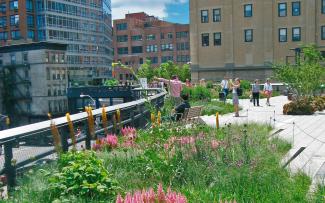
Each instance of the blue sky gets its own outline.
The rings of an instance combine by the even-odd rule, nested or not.
[[[149,14],[149,15],[153,15],[165,20],[177,23],[189,23],[189,0],[112,0],[112,11],[113,19],[119,19],[124,18],[125,14],[129,13],[140,12],[145,12]]]

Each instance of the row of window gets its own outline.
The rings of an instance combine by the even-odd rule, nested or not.
[[[48,63],[65,63],[65,55],[64,53],[52,52],[45,52],[45,62]]]
[[[87,56],[69,55],[68,54],[66,60],[68,64],[84,64],[101,65],[107,65],[111,64],[111,60],[105,57]]]
[[[21,34],[19,30],[14,30],[10,32],[9,32],[11,35],[11,39],[16,40],[22,39],[21,38]],[[0,32],[0,40],[7,40],[9,39],[8,36],[8,32]],[[27,33],[27,38],[30,39],[34,39],[35,36],[34,31],[35,30],[28,30]]]
[[[288,40],[288,33],[287,28],[279,28],[278,33],[279,37],[278,38],[279,42],[287,42]],[[292,30],[292,41],[297,42],[297,41],[301,41],[301,27],[293,27]],[[253,29],[245,29],[244,32],[244,38],[245,42],[253,42]],[[213,33],[213,42],[214,46],[219,46],[222,44],[221,41],[221,32],[215,32],[217,33]],[[203,47],[209,46],[209,33],[205,33],[201,34],[201,42]],[[321,29],[321,40],[325,40],[325,26],[322,26]]]
[[[49,38],[52,39],[67,40],[72,41],[76,41],[93,43],[100,44],[102,43],[107,44],[109,43],[109,39],[105,36],[99,36],[87,34],[79,33],[80,32],[75,32],[61,31],[49,29]]]
[[[64,113],[68,111],[68,101],[66,100],[49,100],[48,103],[48,109],[50,113]]]
[[[176,60],[176,62],[182,63],[186,63],[190,61],[190,56],[188,55],[177,55]],[[174,61],[174,57],[172,56],[162,56],[161,59],[161,63],[165,63],[169,61]],[[153,57],[147,57],[146,60],[150,60],[152,64],[157,64],[159,60],[159,57],[155,56]],[[134,61],[127,61],[123,63],[125,64],[128,65],[134,64]],[[140,58],[139,60],[139,64],[143,64],[144,62],[143,58]],[[119,60],[117,61],[122,61],[120,60]]]
[[[161,44],[160,47],[161,51],[173,51],[174,49],[174,48],[173,44],[169,43],[167,44]],[[185,43],[177,43],[177,50],[180,51],[185,50],[189,50],[189,43],[187,42],[183,42]],[[146,52],[149,53],[158,52],[158,45],[152,44],[154,45],[147,45],[146,48]],[[143,47],[141,46],[132,46],[131,49],[132,54],[136,54],[143,53]],[[117,53],[120,55],[124,55],[129,54],[129,52],[128,47],[120,47],[117,49]]]
[[[9,7],[10,11],[17,11],[19,8],[19,4],[18,0],[13,0],[9,2]],[[33,1],[31,0],[26,0],[26,9],[28,12],[32,12],[33,10]],[[0,12],[2,13],[6,13],[7,9],[7,3],[4,2],[0,4]]]
[[[117,35],[116,38],[117,42],[127,42],[129,38],[128,35]],[[188,34],[189,35],[187,31],[182,31],[184,32],[176,32],[176,38],[188,38]],[[131,36],[131,41],[141,41],[143,40],[142,35],[135,35]],[[150,41],[151,40],[156,40],[156,35],[152,34],[148,34],[150,35],[146,35],[146,40]],[[167,33],[167,38],[169,39],[173,39],[173,33]],[[160,35],[160,39],[165,39],[165,33],[161,33]]]
[[[86,44],[88,45],[82,44],[68,44],[67,49],[67,51],[77,53],[84,53],[101,54],[105,54],[109,55],[111,53],[109,49],[103,46],[93,45]]]
[[[299,1],[294,1],[296,2],[291,2],[291,11],[292,16],[300,16],[301,14],[301,2]],[[278,3],[278,16],[281,17],[286,17],[288,8],[286,7],[288,7],[286,2],[280,2],[282,3]],[[219,8],[217,8],[212,10],[212,16],[213,22],[220,22],[221,20],[221,9]],[[252,17],[253,15],[253,4],[245,4],[244,7],[244,17]],[[209,10],[201,10],[201,23],[208,23],[209,21]],[[325,13],[325,0],[321,0],[321,11],[324,15]]]

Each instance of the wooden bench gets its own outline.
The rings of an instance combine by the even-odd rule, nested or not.
[[[186,109],[185,110],[180,120],[180,122],[182,122],[186,124],[189,123],[197,123],[201,122],[201,120],[200,118],[203,107],[204,106],[196,106]]]

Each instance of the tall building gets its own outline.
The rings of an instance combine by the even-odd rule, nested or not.
[[[111,37],[112,33],[111,22],[111,0],[3,0],[0,4],[0,40],[3,45],[15,44],[28,41],[45,41],[68,44],[66,65],[68,68],[71,84],[87,85],[99,83],[105,79],[111,77],[112,47],[112,42]]]
[[[180,64],[184,64],[190,62],[189,41],[189,25],[172,23],[160,20],[156,17],[143,13],[138,13],[126,14],[125,19],[114,20],[113,25],[114,23],[114,62],[120,61],[124,64],[137,68],[147,60],[150,59],[153,66],[159,66],[159,64],[171,61]],[[123,69],[116,72],[118,79],[123,80],[128,80],[130,76],[127,72],[123,72]]]
[[[325,47],[325,0],[247,0],[241,1],[219,0],[190,0],[190,9],[191,61],[192,79],[197,80],[204,78],[210,80],[219,80],[225,75],[247,79],[264,78],[272,75],[272,64],[290,61],[293,61],[295,53],[293,50],[304,44],[315,44],[323,51]]]

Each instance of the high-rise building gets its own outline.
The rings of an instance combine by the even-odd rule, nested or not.
[[[0,40],[3,45],[15,44],[28,41],[46,41],[67,44],[67,58],[66,63],[71,84],[85,85],[90,84],[99,83],[105,79],[111,77],[112,45],[111,34],[112,36],[111,19],[111,0],[6,0],[0,2]]]
[[[159,66],[159,64],[171,61],[180,64],[185,64],[190,61],[189,42],[189,25],[172,23],[161,20],[156,17],[143,13],[138,13],[126,14],[125,18],[123,19],[114,20],[113,25],[114,23],[114,62],[121,61],[121,63],[137,68],[147,60],[150,60],[153,66]],[[131,76],[126,72],[120,71],[116,72],[118,80],[128,80]]]
[[[290,61],[294,61],[295,54],[294,49],[304,44],[314,44],[324,51],[325,45],[325,0],[249,0],[241,1],[219,0],[190,0],[190,20],[192,79],[197,80],[204,78],[210,80],[219,80],[226,74],[233,77],[239,77],[245,79],[265,78],[272,75],[272,64]]]

